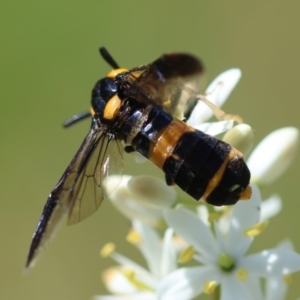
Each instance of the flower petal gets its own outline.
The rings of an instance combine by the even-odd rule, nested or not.
[[[228,143],[233,147],[237,149],[243,153],[244,155],[248,154],[252,146],[253,142],[253,131],[251,127],[249,125],[245,124],[238,124],[227,132],[224,136],[222,140]]]
[[[176,249],[173,240],[173,233],[174,233],[172,228],[168,228],[165,233],[163,243],[161,258],[161,270],[160,274],[161,278],[165,277],[168,274],[176,270],[177,266],[176,259]]]
[[[263,222],[278,214],[281,211],[282,207],[282,201],[279,195],[274,194],[274,195],[263,201],[262,201],[261,205],[260,222]]]
[[[212,281],[220,282],[220,273],[217,268],[209,267],[191,267],[189,268],[182,268],[175,271],[170,274],[161,281],[157,289],[157,298],[165,300],[189,300],[193,298],[202,293],[205,283]]]
[[[170,210],[165,210],[164,215],[165,219],[169,226],[173,228],[177,234],[181,236],[187,243],[193,246],[198,252],[204,256],[211,257],[215,258],[218,254],[218,246],[210,230],[197,216],[197,215],[188,210],[181,207],[176,208],[178,209]]]
[[[244,234],[244,230],[251,226],[257,224],[259,220],[261,198],[259,190],[256,185],[252,184],[252,194],[251,199],[244,201],[240,201],[234,205],[230,222],[230,227],[228,233],[228,237],[226,243],[227,250],[232,256],[239,257],[243,256],[248,249],[252,242],[253,238],[246,237]]]
[[[121,183],[117,189],[109,196],[111,202],[122,214],[131,220],[136,219],[140,220],[143,222],[153,226],[156,225],[159,220],[162,219],[162,212],[160,208],[155,208],[142,204],[134,199],[128,190],[127,185],[132,176],[123,175],[123,179]],[[107,184],[107,187],[110,188],[110,182],[115,180],[115,176],[111,176],[106,180]],[[111,185],[114,186],[114,184]]]
[[[161,254],[162,250],[161,241],[159,236],[155,230],[143,223],[141,221],[135,220],[133,223],[133,227],[136,231],[140,233],[142,240],[136,244],[147,261],[148,267],[151,273],[158,278],[160,278],[161,258]]]
[[[266,280],[266,300],[280,300],[285,299],[285,296],[287,292],[287,286],[284,282],[282,276],[274,276],[270,277]]]
[[[157,284],[157,279],[146,269],[139,265],[135,262],[119,253],[115,252],[113,252],[110,256],[110,257],[121,265],[124,269],[129,270],[134,272],[136,277],[141,281],[151,288],[155,289],[155,288]]]
[[[176,192],[174,188],[166,185],[166,183],[162,180],[152,176],[135,176],[130,179],[128,183],[128,189],[133,198],[137,201],[141,203],[150,207],[162,209],[171,207],[176,200]]]
[[[252,298],[244,283],[234,276],[223,276],[221,284],[221,300],[230,300],[235,299],[252,300],[256,298]]]
[[[294,251],[278,248],[273,249],[265,250],[259,253],[247,256],[243,258],[240,262],[240,266],[249,270],[263,277],[277,276],[280,274],[283,276],[300,270],[300,255]]]
[[[299,145],[299,130],[294,127],[286,127],[277,130],[273,132],[263,139],[260,143],[255,149],[249,158],[247,163],[251,171],[252,176],[251,180],[263,184],[269,184],[276,180],[290,165],[294,159],[298,151]]]
[[[95,296],[91,299],[96,300],[157,300],[156,296],[152,293],[135,293],[137,294],[125,295],[120,295],[116,296],[110,295],[103,295]]]
[[[206,133],[207,134],[214,136],[215,136],[222,133],[227,131],[227,130],[231,129],[234,123],[234,121],[232,120],[222,120],[224,121],[213,122],[203,123],[193,126],[193,127]]]
[[[102,275],[102,280],[106,287],[112,294],[132,294],[138,292],[137,288],[129,281],[122,271],[124,269],[121,267],[111,267],[103,272]]]
[[[197,214],[198,216],[206,226],[210,226],[209,217],[209,213],[207,207],[207,205],[203,204],[201,204],[196,207]]]
[[[135,152],[135,162],[138,163],[143,163],[149,160],[143,156],[138,152]]]
[[[247,289],[251,296],[251,299],[259,300],[263,300],[264,298],[262,291],[261,285],[261,281],[259,277],[250,273],[249,272],[247,280],[244,283]]]
[[[294,250],[294,246],[292,242],[288,239],[286,239],[282,241],[277,245],[277,247],[275,248],[280,249],[289,250],[293,251]]]
[[[222,230],[224,228],[220,228],[220,226],[217,226],[220,225],[219,221],[218,224],[215,223],[215,236],[217,241],[218,241],[220,252],[226,253],[228,252],[227,248],[226,239],[224,239],[224,236]]]
[[[241,71],[238,69],[229,69],[216,77],[206,90],[205,94],[206,94],[207,99],[215,104],[220,107],[224,104],[230,94],[238,82],[241,76]],[[193,111],[190,117],[187,122],[189,125],[194,126],[207,120],[214,114],[209,107],[200,101],[199,101]]]
[[[128,182],[132,177],[133,176],[125,175],[121,176],[117,175],[111,175],[105,179],[104,185],[106,193],[107,194],[111,196],[113,196],[118,190],[127,189],[127,186]],[[116,184],[118,184],[120,182],[117,189],[115,189]],[[121,178],[121,183],[120,181]]]

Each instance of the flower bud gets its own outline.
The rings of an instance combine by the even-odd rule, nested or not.
[[[263,139],[250,156],[247,163],[251,173],[251,181],[263,184],[269,184],[275,181],[280,176],[281,176],[294,160],[299,146],[299,129],[292,127],[287,127],[276,130]]]
[[[246,156],[249,152],[252,146],[253,140],[253,131],[251,127],[249,125],[245,124],[240,124],[227,131],[222,140],[228,143],[233,147],[240,151],[241,152]]]

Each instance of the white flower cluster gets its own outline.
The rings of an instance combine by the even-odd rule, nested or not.
[[[278,129],[266,137],[254,150],[247,161],[252,175],[251,184],[253,192],[250,201],[240,201],[232,207],[210,208],[209,212],[206,205],[199,204],[194,211],[186,209],[182,204],[172,208],[176,200],[176,192],[172,187],[168,187],[163,180],[148,176],[124,176],[121,185],[110,196],[111,201],[132,223],[132,229],[126,239],[138,248],[146,260],[147,268],[141,266],[117,252],[113,243],[108,244],[100,251],[103,257],[109,256],[118,263],[118,267],[113,267],[103,272],[103,280],[107,288],[113,295],[102,295],[93,297],[98,300],[185,300],[192,299],[203,293],[209,294],[219,291],[219,300],[254,299],[280,300],[285,297],[292,273],[300,270],[300,255],[293,250],[293,246],[289,241],[285,241],[273,248],[254,254],[246,254],[255,237],[262,232],[267,225],[269,219],[280,211],[282,203],[279,195],[273,195],[269,199],[262,201],[258,186],[271,183],[281,175],[292,162],[296,154],[299,142],[299,132],[295,127]],[[211,135],[216,135],[227,131],[223,139],[244,153],[248,153],[252,142],[252,131],[250,126],[243,124],[233,127],[233,121],[222,121],[214,123],[204,123],[211,115],[211,110],[199,102],[188,120],[189,124]],[[223,73],[215,79],[206,91],[208,99],[219,106],[223,104],[241,76],[240,70],[232,69]],[[168,226],[162,239],[156,229],[163,219]],[[114,182],[120,179],[112,176],[107,181],[107,190],[115,186]],[[194,264],[183,267],[179,266],[192,260]],[[278,140],[282,141],[279,145]]]

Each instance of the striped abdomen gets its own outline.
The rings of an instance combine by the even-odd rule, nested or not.
[[[176,184],[185,192],[197,200],[203,200],[213,205],[227,205],[236,203],[240,199],[248,199],[251,195],[251,188],[248,186],[250,178],[250,173],[241,153],[228,144],[189,126],[185,123],[176,119],[157,107],[151,107],[145,120],[137,133],[132,140],[132,146],[140,153],[151,161],[165,172],[167,185]]]

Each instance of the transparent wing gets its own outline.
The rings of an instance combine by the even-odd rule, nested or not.
[[[98,139],[88,161],[85,165],[77,181],[74,186],[73,192],[75,201],[74,201],[69,213],[68,220],[68,225],[75,224],[85,219],[95,212],[101,204],[104,196],[104,188],[103,184],[106,178],[111,175],[122,175],[123,171],[123,148],[119,140],[114,139],[113,137],[105,134],[102,134]],[[121,176],[118,177],[121,182]],[[116,183],[117,186],[120,182]]]
[[[71,204],[70,192],[77,178],[80,167],[88,158],[88,154],[97,141],[98,131],[95,125],[92,124],[92,126],[88,134],[84,140],[80,148],[65,171],[57,184],[48,197],[38,224],[32,238],[31,246],[30,247],[26,265],[27,269],[33,266],[37,258],[41,255],[48,244],[53,238],[61,223],[64,217],[68,212],[70,210]]]
[[[93,118],[91,128],[89,132],[78,151],[53,190],[48,197],[38,224],[33,236],[27,260],[26,267],[28,269],[32,267],[55,235],[65,215],[69,213],[72,221],[70,224],[76,223],[90,215],[97,210],[103,199],[103,194],[101,185],[103,176],[107,176],[113,173],[121,173],[123,169],[123,155],[120,143],[107,136],[99,129],[95,120]],[[110,156],[109,150],[113,150]],[[78,208],[78,202],[80,203],[79,208]]]
[[[143,102],[153,103],[161,107],[169,113],[179,118],[179,114],[183,115],[184,107],[190,102],[195,103],[194,97],[199,91],[203,69],[202,63],[195,57],[191,55],[182,53],[174,53],[172,54],[166,54],[162,56],[149,65],[134,69],[127,74],[126,82],[128,87],[126,91],[129,96]]]

